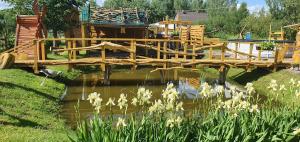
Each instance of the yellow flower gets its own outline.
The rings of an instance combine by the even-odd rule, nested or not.
[[[132,103],[130,104],[134,104],[132,105],[137,106],[138,100],[136,97],[132,99]]]
[[[174,122],[178,125],[178,128],[180,126],[183,120],[182,118],[178,116],[175,120]]]
[[[277,92],[277,89],[278,85],[276,80],[272,79],[268,87],[267,88],[275,92],[276,90]]]
[[[176,111],[183,111],[184,110],[183,107],[183,102],[181,102],[177,104],[176,107]]]
[[[95,99],[101,97],[99,96],[101,95],[96,92],[89,94],[87,100],[89,100],[92,105]]]
[[[159,100],[155,101],[155,103],[151,106],[149,108],[149,113],[151,114],[155,112],[161,113],[164,109],[164,105],[163,105],[161,100]]]
[[[247,93],[250,95],[253,93],[255,93],[255,90],[252,83],[247,83],[245,87],[247,89]]]
[[[297,90],[296,93],[296,97],[299,98],[300,96],[300,90]]]
[[[114,100],[116,99],[109,98],[108,103],[107,101],[106,106],[110,106],[110,107],[115,105]]]
[[[150,102],[151,96],[152,98],[152,93],[151,91],[144,88],[145,87],[141,87],[138,89],[137,96],[137,100],[141,106],[145,104],[149,104]]]
[[[286,85],[280,85],[279,90],[280,91],[286,91],[287,90],[285,86]]]
[[[121,118],[118,118],[117,125],[116,123],[117,128],[124,127],[126,127],[128,125],[125,123],[125,119]]]
[[[296,80],[295,82],[294,78],[291,78],[289,82],[292,86],[295,86],[296,84]]]
[[[295,128],[293,132],[294,135],[296,135],[300,136],[300,128]]]
[[[213,95],[213,91],[214,91],[211,86],[207,83],[206,82],[202,85],[202,89],[199,94],[202,96],[206,98],[207,97],[211,97]]]
[[[173,118],[169,118],[166,123],[166,126],[172,128],[174,127],[175,120]]]
[[[120,96],[120,98],[118,100],[118,107],[119,105],[120,109],[123,109],[125,106],[126,110],[128,105],[127,103],[127,99],[126,95],[122,93]]]
[[[252,113],[252,112],[256,112],[259,113],[260,112],[258,108],[258,105],[252,105],[252,106],[249,111]]]

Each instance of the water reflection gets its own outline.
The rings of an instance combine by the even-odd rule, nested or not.
[[[96,73],[84,74],[74,81],[72,85],[68,86],[67,94],[63,99],[63,103],[62,116],[66,119],[69,124],[76,124],[75,113],[75,107],[79,101],[79,111],[82,119],[88,118],[93,112],[93,108],[87,100],[87,96],[91,93],[96,92],[100,93],[104,105],[111,98],[118,99],[121,93],[127,94],[127,98],[129,102],[129,104],[127,112],[130,113],[137,112],[140,108],[135,107],[130,104],[133,97],[135,97],[137,93],[138,88],[142,86],[152,91],[152,101],[162,98],[161,97],[162,90],[166,88],[166,84],[161,83],[161,78],[159,72],[155,72],[151,73],[152,69],[146,68],[134,71],[128,70],[112,70],[114,71],[111,75],[110,86],[106,86],[102,84],[103,80],[103,75]],[[194,110],[199,104],[195,103],[195,100],[200,101],[199,93],[200,87],[203,82],[209,82],[210,84],[214,84],[215,78],[208,78],[200,77],[200,73],[195,71],[178,71],[178,76],[179,77],[174,77],[174,71],[168,71],[166,75],[167,82],[172,82],[177,86],[177,90],[180,92],[182,101],[183,101],[185,110]],[[112,113],[117,114],[123,114],[117,106],[113,106],[112,109]],[[104,107],[101,112],[102,115],[110,114],[111,113],[110,109]],[[177,78],[177,80],[173,79]]]

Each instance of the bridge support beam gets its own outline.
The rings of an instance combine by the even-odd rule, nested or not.
[[[228,72],[230,68],[225,66],[221,66],[219,70],[219,77],[218,81],[219,85],[225,85],[226,81],[226,77]]]
[[[110,80],[111,70],[111,66],[106,65],[108,66],[105,67],[104,73],[104,77],[103,84],[106,85],[110,85]]]
[[[162,84],[166,83],[166,70],[160,70],[160,76],[161,82]]]

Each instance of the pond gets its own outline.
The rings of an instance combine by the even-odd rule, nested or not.
[[[95,92],[100,93],[103,100],[103,105],[105,105],[109,98],[115,98],[115,103],[116,103],[121,93],[127,94],[128,104],[129,104],[127,112],[128,114],[139,111],[141,108],[134,107],[131,103],[132,98],[136,97],[137,92],[139,87],[144,87],[152,92],[152,101],[162,98],[161,97],[162,90],[166,88],[167,83],[174,83],[178,91],[182,95],[180,96],[184,106],[183,106],[185,110],[193,110],[197,107],[200,109],[199,103],[201,103],[199,97],[199,91],[200,84],[204,82],[208,82],[211,84],[216,84],[215,82],[217,78],[207,78],[204,74],[199,71],[183,70],[177,70],[177,76],[174,76],[174,71],[167,71],[166,76],[166,83],[162,83],[160,73],[159,71],[151,72],[154,69],[148,68],[143,68],[134,71],[124,69],[114,70],[113,71],[110,78],[110,86],[103,85],[103,75],[99,72],[95,73],[83,74],[69,85],[67,89],[66,94],[63,98],[63,104],[62,115],[67,121],[67,123],[72,125],[76,124],[76,115],[75,106],[79,105],[80,118],[85,119],[92,115],[94,110],[87,98],[89,94]],[[110,110],[109,107],[104,107],[101,111],[101,115],[116,114],[122,114],[122,113],[117,105]]]

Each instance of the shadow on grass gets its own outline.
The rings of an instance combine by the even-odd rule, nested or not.
[[[5,87],[6,88],[13,88],[11,89],[16,88],[20,88],[27,91],[32,92],[36,93],[35,94],[48,99],[52,101],[56,101],[59,99],[57,98],[56,98],[48,94],[35,90],[31,88],[29,88],[22,86],[7,82],[1,82],[0,80],[0,85]]]
[[[270,71],[265,69],[258,68],[250,72],[242,72],[231,77],[229,78],[231,79],[242,85],[246,85],[248,82],[252,82],[257,80],[261,77],[267,75],[271,73]]]
[[[3,125],[8,125],[20,127],[30,127],[43,129],[47,129],[47,128],[35,122],[21,118],[18,117],[13,115],[9,114],[6,112],[1,108],[0,109],[0,115],[8,116],[9,117],[14,120],[16,120],[19,122],[11,123],[13,122],[8,122],[0,120],[0,124]]]

